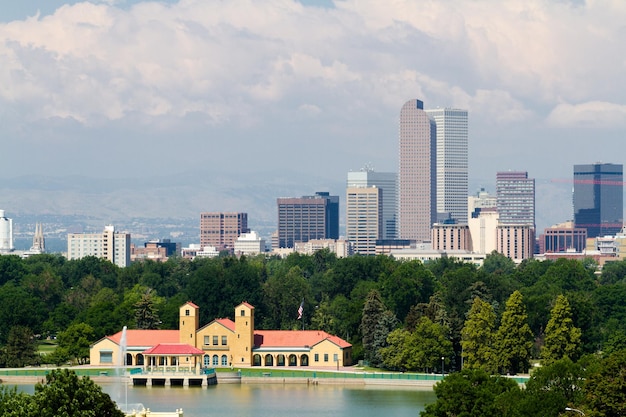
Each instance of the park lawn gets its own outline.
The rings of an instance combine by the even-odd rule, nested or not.
[[[58,344],[57,343],[56,341],[52,340],[43,340],[38,343],[38,351],[40,355],[43,354],[49,354],[53,352],[56,348]]]

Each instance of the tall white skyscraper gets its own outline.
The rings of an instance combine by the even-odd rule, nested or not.
[[[376,187],[381,189],[382,215],[382,235],[379,239],[396,239],[397,198],[397,174],[392,172],[376,172],[370,168],[366,167],[358,171],[352,172],[348,172],[347,179],[347,187]]]
[[[346,238],[352,245],[354,252],[363,255],[374,255],[376,252],[376,242],[382,234],[382,208],[383,194],[382,189],[375,186],[369,187],[348,187],[346,193]]]
[[[451,218],[462,224],[467,224],[468,171],[468,111],[463,109],[443,108],[425,110],[427,114],[435,121],[436,127],[436,186],[437,190],[436,205],[438,221],[442,221],[446,219]]]
[[[399,194],[398,205],[398,238],[420,241],[430,241],[430,227],[436,220],[436,124],[423,109],[423,102],[414,98],[405,103],[400,111],[399,136],[399,157],[398,190]]]

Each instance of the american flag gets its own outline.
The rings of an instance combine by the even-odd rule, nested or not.
[[[302,318],[303,312],[303,308],[304,300],[303,300],[300,305],[298,309],[298,316],[297,318],[298,320]]]

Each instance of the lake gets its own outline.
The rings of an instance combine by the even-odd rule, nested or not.
[[[424,409],[425,405],[435,401],[436,397],[432,389],[416,388],[400,386],[353,386],[331,385],[279,384],[224,384],[207,387],[133,387],[121,388],[113,384],[102,384],[103,389],[124,409],[124,404],[140,403],[154,411],[173,411],[182,407],[185,417],[224,416],[241,417],[297,417],[316,416],[337,417],[351,415],[362,417],[378,417],[382,415],[397,417],[416,417]],[[20,386],[21,390],[32,393],[34,387]]]

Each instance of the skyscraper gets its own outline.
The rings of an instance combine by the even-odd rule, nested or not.
[[[365,255],[376,255],[376,241],[381,238],[382,232],[382,219],[383,193],[381,189],[375,186],[369,187],[348,187],[346,194],[346,236],[348,241],[352,244],[354,252]]]
[[[347,187],[370,187],[375,186],[381,190],[382,214],[382,235],[378,239],[396,239],[397,199],[397,174],[390,172],[376,172],[372,169],[366,167],[360,171],[348,172],[347,179]]]
[[[436,206],[438,222],[451,218],[462,224],[467,224],[468,170],[468,114],[467,110],[447,108],[425,110],[427,114],[435,121],[436,129]]]
[[[204,212],[200,214],[200,246],[203,248],[210,246],[217,248],[218,250],[226,248],[233,248],[236,240],[241,234],[251,232],[248,228],[248,222],[247,213],[235,212]]]
[[[436,222],[436,124],[423,109],[423,102],[414,98],[405,103],[400,111],[399,136],[399,162],[398,189],[399,193],[398,204],[398,238],[420,241],[430,241],[430,226]]]
[[[528,172],[512,171],[498,172],[496,176],[496,199],[497,211],[499,215],[499,223],[502,225],[522,225],[535,227],[535,180],[532,178],[528,178]]]
[[[300,198],[277,198],[278,218],[278,242],[279,248],[293,248],[296,242],[307,242],[313,239],[337,239],[339,235],[339,196],[330,196],[328,192],[318,192],[313,196],[304,196]]]
[[[86,234],[72,233],[68,234],[68,260],[80,259],[87,256],[93,256],[105,259],[120,267],[126,267],[130,265],[130,245],[131,237],[130,233],[122,232],[117,232],[113,225],[107,225],[102,233],[94,233]]]
[[[574,165],[574,191],[573,195],[574,221],[576,228],[587,228],[587,237],[596,237],[616,234],[623,226],[623,164],[597,163],[596,164]]]

